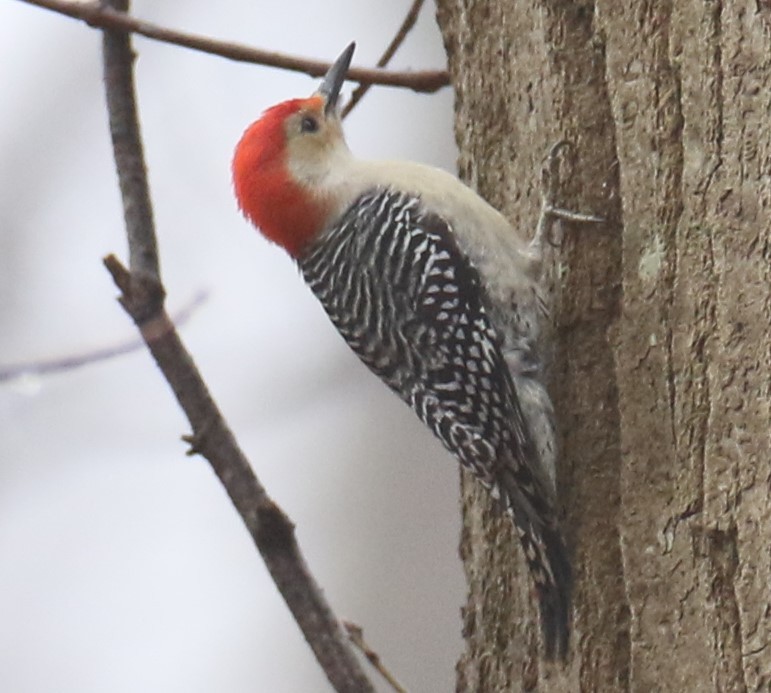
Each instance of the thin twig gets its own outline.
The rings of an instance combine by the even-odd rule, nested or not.
[[[159,273],[152,278],[152,262],[143,254],[149,238],[155,236],[151,214],[133,215],[132,206],[151,208],[148,200],[136,199],[146,194],[147,185],[138,183],[123,190],[129,244],[130,269],[125,268],[115,256],[106,257],[105,263],[121,293],[120,302],[137,325],[144,340],[190,422],[193,433],[185,439],[191,444],[191,452],[203,455],[210,463],[244,522],[279,590],[334,688],[344,693],[365,693],[374,691],[350,647],[340,626],[308,568],[297,544],[292,522],[271,499],[251,468],[163,307],[163,289]],[[121,30],[105,30],[104,35],[104,68],[107,85],[111,127],[137,136],[120,139],[120,145],[128,151],[114,153],[123,177],[146,179],[135,109],[129,107],[134,101],[134,91],[130,35]],[[127,9],[128,0],[104,0],[114,6]],[[140,220],[147,228],[132,228]]]
[[[387,682],[396,693],[409,693],[390,672],[383,663],[380,657],[364,640],[362,627],[349,621],[343,621],[343,625],[347,633],[350,640]]]
[[[145,344],[144,340],[136,338],[108,346],[46,360],[32,361],[7,365],[0,365],[0,382],[10,381],[25,376],[39,376],[74,370],[78,368],[114,358],[143,348]],[[187,305],[170,318],[176,327],[183,325],[190,317],[196,308],[202,304],[206,298],[206,294],[202,291]]]
[[[392,40],[376,64],[378,68],[386,67],[389,62],[415,24],[424,0],[414,0],[400,27]],[[341,112],[341,118],[344,119],[362,99],[372,85],[369,83],[361,83],[353,92],[350,99]]]
[[[91,2],[78,2],[71,0],[20,0],[25,3],[43,8],[83,21],[94,27],[136,33],[151,39],[188,48],[234,60],[305,73],[312,77],[319,77],[325,74],[330,66],[329,62],[307,59],[296,56],[253,48],[245,45],[217,40],[207,37],[177,31],[137,19],[123,12]],[[347,74],[348,80],[362,83],[407,88],[417,92],[430,93],[450,84],[447,70],[412,71],[391,71],[358,67],[351,67]]]

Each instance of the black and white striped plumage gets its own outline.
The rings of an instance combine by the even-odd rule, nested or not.
[[[335,224],[320,233],[298,260],[302,273],[345,340],[366,365],[407,402],[449,450],[487,486],[514,520],[538,591],[546,655],[564,657],[567,648],[571,583],[570,567],[556,518],[551,487],[544,480],[538,457],[502,346],[502,338],[490,314],[494,311],[479,274],[458,245],[446,220],[426,210],[419,196],[378,187],[357,197]]]

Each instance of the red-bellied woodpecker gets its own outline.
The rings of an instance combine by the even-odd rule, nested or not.
[[[234,188],[243,213],[272,241],[287,249],[342,336],[362,361],[402,398],[466,468],[471,470],[513,518],[539,597],[545,656],[566,656],[570,618],[571,570],[555,511],[555,437],[551,403],[543,383],[537,346],[544,303],[538,285],[541,243],[555,210],[545,207],[535,238],[527,245],[500,213],[450,174],[420,164],[364,161],[354,158],[346,144],[337,110],[339,93],[355,49],[352,43],[330,69],[318,91],[308,98],[289,100],[269,109],[247,129],[237,147],[233,163]]]

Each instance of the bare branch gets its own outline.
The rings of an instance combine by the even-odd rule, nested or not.
[[[140,34],[148,38],[227,58],[235,61],[252,63],[304,73],[312,77],[322,77],[330,66],[330,62],[301,58],[296,56],[253,48],[245,45],[217,40],[202,36],[177,31],[137,19],[121,11],[92,2],[78,2],[71,0],[20,0],[25,3],[43,8],[83,21],[93,27]],[[407,88],[417,92],[430,93],[450,84],[447,70],[414,71],[391,71],[358,67],[350,67],[346,79],[364,84],[376,84],[384,86]]]
[[[377,67],[381,68],[386,66],[403,42],[415,24],[424,0],[414,0],[399,29],[377,63]],[[341,119],[345,118],[361,100],[370,88],[372,83],[361,83],[353,92],[350,99],[341,112]]]
[[[0,365],[0,382],[10,381],[23,376],[39,376],[68,371],[99,362],[112,359],[118,356],[130,353],[144,347],[145,343],[142,339],[136,338],[108,346],[90,350],[75,354],[50,359],[5,365]],[[185,323],[190,317],[193,312],[206,298],[206,294],[202,291],[187,305],[170,318],[177,328]]]
[[[362,627],[354,623],[347,621],[342,622],[351,641],[354,645],[367,659],[370,663],[387,682],[396,693],[407,693],[407,691],[398,681],[385,666],[380,657],[364,640]]]
[[[150,250],[155,247],[155,236],[133,96],[134,92],[130,35],[121,30],[104,31],[104,66],[115,154],[121,180],[129,246],[130,268],[125,268],[115,256],[106,257],[105,263],[121,293],[120,302],[137,325],[144,340],[190,422],[193,433],[185,439],[191,443],[191,453],[199,453],[207,459],[225,488],[259,550],[272,577],[330,681],[337,691],[349,693],[366,693],[374,690],[350,648],[341,628],[309,570],[296,542],[293,524],[268,495],[251,468],[163,307],[163,291],[157,261]],[[128,0],[112,0],[112,6],[127,10]],[[129,186],[122,183],[126,177],[136,177]]]
[[[106,30],[103,35],[104,69],[104,79],[110,130],[118,178],[123,202],[124,216],[129,248],[132,285],[128,290],[135,294],[141,290],[145,296],[147,314],[142,319],[153,316],[163,305],[164,293],[160,278],[160,269],[153,217],[133,85],[133,54],[130,43],[130,34]],[[115,6],[125,10],[128,6],[128,0],[114,0]]]

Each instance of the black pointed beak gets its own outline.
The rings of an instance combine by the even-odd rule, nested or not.
[[[346,77],[356,45],[355,42],[351,42],[328,70],[317,93],[325,98],[325,102],[324,111],[326,116],[332,115],[336,110],[341,89]]]

